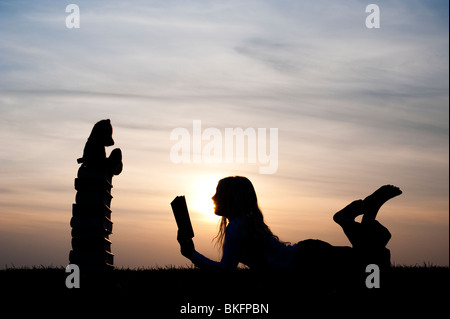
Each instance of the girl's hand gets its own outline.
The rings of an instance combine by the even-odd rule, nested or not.
[[[192,239],[183,235],[180,231],[178,231],[177,236],[178,243],[179,241],[181,254],[185,257],[189,259],[192,258],[195,252],[195,246]]]

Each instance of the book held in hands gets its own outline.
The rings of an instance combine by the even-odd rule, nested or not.
[[[178,227],[179,233],[188,238],[194,238],[194,233],[191,222],[186,202],[185,196],[177,196],[171,203],[172,210]]]

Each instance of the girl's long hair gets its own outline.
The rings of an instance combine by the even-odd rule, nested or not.
[[[245,232],[247,243],[255,249],[259,249],[263,248],[270,237],[275,237],[278,241],[278,237],[273,234],[269,227],[265,224],[263,215],[258,205],[256,193],[252,184],[246,177],[238,176],[227,177],[219,181],[217,188],[219,196],[217,205],[220,205],[220,210],[222,217],[219,226],[219,230],[216,238],[216,246],[223,249],[226,233],[226,228],[230,219],[237,217],[241,218]]]

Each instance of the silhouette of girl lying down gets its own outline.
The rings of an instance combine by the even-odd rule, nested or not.
[[[357,200],[351,203],[333,216],[334,221],[341,226],[353,247],[335,246],[320,240],[312,239],[304,240],[292,245],[281,241],[271,231],[264,221],[263,215],[258,205],[256,193],[250,180],[244,177],[236,176],[225,178],[219,181],[215,194],[212,198],[215,204],[215,214],[222,217],[218,234],[216,238],[218,243],[222,248],[222,259],[218,262],[214,261],[207,258],[196,251],[192,239],[185,236],[179,232],[177,238],[181,248],[182,255],[191,260],[198,268],[210,268],[235,269],[240,261],[251,269],[288,269],[321,272],[332,269],[336,271],[357,269],[374,263],[380,267],[390,266],[390,251],[385,247],[391,237],[390,232],[375,219],[378,211],[383,204],[390,199],[401,194],[401,190],[397,187],[390,185],[383,186],[363,200]],[[359,215],[363,215],[361,223],[354,220]]]

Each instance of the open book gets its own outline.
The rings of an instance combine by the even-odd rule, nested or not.
[[[189,238],[193,238],[194,234],[187,207],[185,196],[177,196],[171,203],[172,210],[179,230],[183,235]]]

